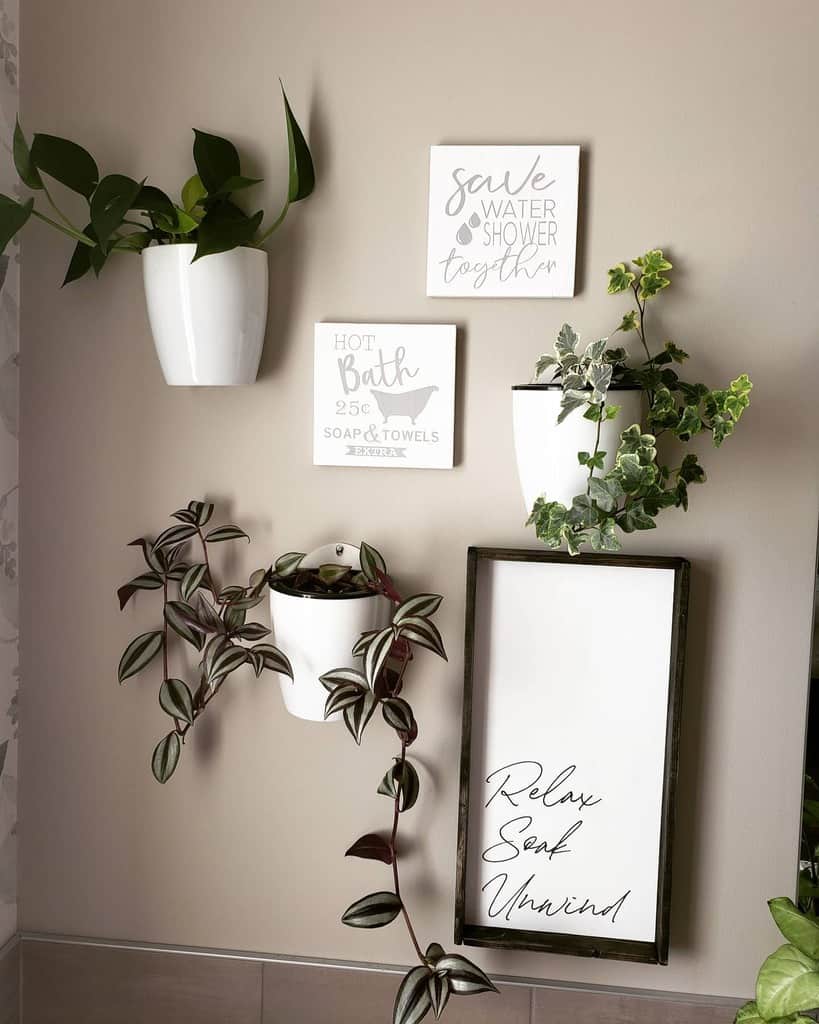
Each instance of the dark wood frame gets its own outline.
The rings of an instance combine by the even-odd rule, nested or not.
[[[668,963],[671,883],[671,860],[674,825],[674,806],[678,767],[682,693],[690,568],[689,562],[683,558],[594,554],[576,556],[540,549],[502,549],[469,547],[467,562],[467,593],[465,635],[465,676],[462,731],[454,939],[457,944],[598,957],[663,965]],[[661,821],[655,939],[650,942],[472,925],[466,921],[465,907],[473,687],[474,636],[478,563],[482,560],[539,562],[578,565],[605,565],[670,569],[674,571],[673,613]]]

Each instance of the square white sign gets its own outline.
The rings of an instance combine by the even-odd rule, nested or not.
[[[580,146],[431,146],[430,159],[427,285],[427,296],[494,297],[570,297],[574,295]]]
[[[315,327],[314,415],[314,464],[398,468],[451,468],[453,464],[456,333],[455,325],[428,325],[317,323]]]

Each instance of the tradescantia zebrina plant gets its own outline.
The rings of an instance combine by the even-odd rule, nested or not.
[[[265,669],[292,677],[292,669],[286,656],[275,646],[264,641],[271,631],[261,624],[247,621],[247,613],[265,599],[270,570],[260,568],[251,574],[248,585],[219,586],[211,565],[209,548],[218,543],[250,537],[235,524],[207,528],[215,506],[205,501],[193,501],[172,514],[178,523],[165,529],[153,541],[142,537],[130,543],[142,549],[146,569],[117,590],[121,610],[139,589],[162,591],[162,626],[137,636],[127,646],[119,662],[118,675],[120,684],[143,670],[162,654],[162,680],[159,692],[159,705],[172,721],[172,729],[158,742],[151,759],[152,772],[160,783],[166,783],[176,769],[188,732],[235,671],[248,663],[258,678]],[[170,672],[171,646],[174,640],[202,654],[190,685]],[[199,552],[188,551],[192,542]]]
[[[735,1016],[735,1024],[813,1024],[814,1018],[803,1015],[819,1008],[819,922],[799,910],[790,899],[782,897],[770,900],[768,905],[776,925],[787,941],[764,961],[757,975],[755,998],[741,1007]]]
[[[483,971],[464,956],[447,952],[435,941],[422,950],[400,887],[398,831],[402,816],[416,804],[420,790],[419,776],[407,752],[418,736],[418,726],[410,705],[402,694],[406,671],[418,646],[446,659],[442,638],[432,619],[443,599],[435,594],[418,594],[402,599],[379,551],[362,541],[360,546],[361,574],[355,573],[345,566],[323,566],[325,582],[318,580],[318,570],[312,571],[315,587],[364,586],[390,600],[392,607],[391,622],[382,629],[363,633],[352,648],[352,656],[359,660],[359,667],[339,667],[324,674],[320,680],[328,692],[324,717],[341,711],[346,727],[358,745],[378,709],[386,725],[394,731],[400,750],[378,785],[377,792],[392,802],[392,819],[389,831],[363,834],[348,849],[346,855],[379,862],[391,869],[392,888],[372,892],[355,901],[341,916],[346,925],[359,928],[382,928],[402,916],[419,963],[402,980],[394,1003],[393,1024],[417,1024],[431,1011],[439,1019],[451,995],[465,995],[497,990]],[[278,559],[274,572],[281,581],[295,578],[304,556],[293,552]]]
[[[21,183],[35,194],[22,202],[0,194],[0,253],[33,215],[76,242],[63,284],[79,279],[91,270],[98,277],[112,252],[139,253],[151,244],[196,243],[194,260],[243,246],[260,247],[283,221],[291,204],[310,196],[316,179],[309,149],[282,88],[289,154],[288,192],[282,210],[268,227],[262,227],[263,211],[247,214],[234,199],[262,181],[242,174],[239,154],[230,140],[194,129],[193,155],[196,172],[183,184],[178,203],[157,187],[122,174],[101,175],[96,161],[86,149],[69,139],[37,133],[29,145],[18,122],[12,140],[14,161]],[[87,207],[87,224],[75,223],[58,205],[52,194],[49,178],[80,197]],[[40,199],[49,212],[45,213],[36,205]]]
[[[645,360],[632,361],[624,347],[610,348],[606,337],[579,349],[579,336],[569,324],[562,325],[552,354],[544,354],[537,361],[533,383],[542,383],[548,375],[563,388],[558,423],[583,409],[583,416],[597,425],[594,448],[577,454],[579,464],[588,470],[585,491],[574,497],[569,507],[544,495],[537,499],[527,522],[549,549],[565,546],[574,555],[587,543],[596,551],[620,551],[619,532],[655,529],[658,513],[669,507],[688,508],[688,486],[706,481],[706,474],[695,453],[689,451],[670,464],[658,456],[657,442],[663,436],[685,446],[698,434],[708,433],[717,448],[732,434],[750,400],[751,381],[744,373],[723,388],[713,389],[702,383],[687,383],[674,367],[688,359],[688,354],[671,341],[652,351],[647,324],[647,307],[670,283],[672,265],[660,249],[653,249],[629,263],[620,263],[608,270],[608,294],[629,293],[636,307],[625,312],[616,331],[636,335]],[[609,389],[614,385],[638,387],[645,394],[645,425],[628,423],[622,431],[612,467],[604,473],[607,452],[600,449],[601,424],[616,417],[621,407],[609,403]]]

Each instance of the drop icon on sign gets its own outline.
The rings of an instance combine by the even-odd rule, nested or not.
[[[463,245],[467,245],[473,240],[473,234],[471,228],[477,228],[481,223],[480,218],[474,211],[467,222],[463,222],[456,234],[456,239],[459,244]]]

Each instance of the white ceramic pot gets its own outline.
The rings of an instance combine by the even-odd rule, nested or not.
[[[268,287],[267,253],[263,250],[244,247],[212,255],[191,263],[196,247],[192,243],[149,246],[142,254],[143,279],[149,320],[156,349],[166,382],[170,385],[205,386],[246,385],[255,382],[262,350],[267,317]]]
[[[381,627],[389,621],[390,602],[378,594],[336,595],[302,594],[275,584],[270,593],[272,640],[290,659],[294,675],[293,681],[280,675],[281,690],[287,710],[296,717],[313,721],[324,721],[324,709],[328,693],[319,681],[319,677],[334,668],[355,666],[351,650],[362,632]],[[306,568],[313,568],[325,563],[337,563],[360,568],[359,549],[354,545],[338,543],[326,545],[308,554],[301,565]],[[335,721],[341,718],[341,713],[336,713],[326,721]]]
[[[577,452],[594,450],[597,424],[584,418],[581,410],[575,410],[561,424],[557,424],[562,392],[559,383],[513,386],[513,423],[515,448],[519,478],[527,513],[531,512],[536,499],[541,495],[569,506],[574,495],[585,491],[587,472],[577,461]],[[642,393],[639,388],[614,388],[610,389],[611,403],[622,406],[618,416],[601,424],[601,449],[607,452],[605,470],[610,469],[614,461],[621,431],[640,421]]]

